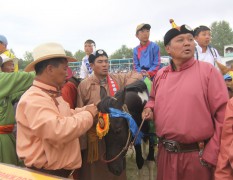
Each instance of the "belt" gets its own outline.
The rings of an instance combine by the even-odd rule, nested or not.
[[[200,143],[204,143],[204,141],[202,142],[198,142],[187,144],[180,143],[176,141],[171,140],[167,140],[163,138],[159,138],[159,142],[162,143],[162,144],[164,147],[168,152],[181,153],[189,152],[198,151],[200,150],[199,145]]]
[[[11,125],[1,125],[0,128],[0,134],[8,134],[12,133],[12,132],[14,128],[14,124],[9,124]]]
[[[59,169],[55,170],[49,170],[41,168],[40,169],[35,167],[27,167],[27,168],[38,171],[43,173],[47,173],[48,174],[62,177],[67,178],[71,175],[73,174],[74,170]]]

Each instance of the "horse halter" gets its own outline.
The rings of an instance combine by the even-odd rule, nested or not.
[[[102,158],[101,160],[105,163],[109,163],[114,161],[120,157],[124,152],[128,150],[129,146],[131,145],[130,140],[131,135],[130,128],[128,130],[128,137],[125,145],[121,151],[113,158],[109,160],[104,159],[104,154],[105,156],[106,152],[104,153]],[[122,107],[123,111],[127,112],[128,113],[129,113],[128,109],[126,104],[125,103]],[[129,128],[129,123],[128,126]]]

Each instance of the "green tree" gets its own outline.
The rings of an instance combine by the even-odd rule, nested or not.
[[[82,61],[83,57],[86,55],[84,51],[80,50],[79,49],[76,53],[75,51],[74,58],[78,60],[76,61]]]
[[[19,59],[18,62],[19,70],[23,70],[27,65],[33,61],[33,57],[31,52],[26,51],[24,55],[23,54],[24,59]]]
[[[168,56],[168,54],[165,49],[164,42],[162,41],[155,41],[156,45],[157,43],[160,49],[160,56]]]
[[[18,62],[18,66],[19,70],[24,70],[24,69],[30,62],[31,61],[26,61],[22,59],[19,59]]]
[[[132,48],[128,48],[126,45],[122,45],[122,47],[114,52],[110,57],[110,59],[119,59],[128,58],[132,58],[133,56],[133,50]]]
[[[28,51],[27,50],[23,56],[25,61],[31,61],[29,62],[33,61],[33,57],[31,52]]]
[[[224,21],[220,21],[218,22],[216,21],[212,23],[210,27],[212,35],[212,40],[211,44],[216,48],[221,56],[225,55],[224,54],[224,45],[228,45],[233,44],[233,32],[228,22]]]
[[[66,56],[74,57],[73,56],[73,55],[71,51],[65,50]]]

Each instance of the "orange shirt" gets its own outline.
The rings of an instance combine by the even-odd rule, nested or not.
[[[233,98],[231,98],[228,102],[226,109],[225,116],[225,118],[222,131],[221,141],[220,152],[218,158],[218,160],[215,173],[215,180],[232,180],[233,178]]]
[[[78,137],[85,133],[93,125],[93,118],[90,112],[86,111],[83,111],[83,108],[77,108],[74,110],[70,109],[68,103],[64,101],[61,96],[57,97],[54,99],[46,92],[42,90],[44,89],[53,91],[57,91],[56,88],[34,80],[33,85],[21,98],[18,104],[16,113],[17,125],[17,152],[20,158],[24,160],[25,165],[29,167],[33,166],[37,168],[42,168],[54,170],[57,169],[76,169],[80,167],[82,162],[81,159],[80,146]],[[57,101],[58,105],[54,102]]]
[[[66,82],[64,86],[62,88],[62,96],[65,101],[69,103],[71,109],[75,109],[76,105],[77,97],[77,89],[74,83],[73,83],[69,81],[67,82]]]

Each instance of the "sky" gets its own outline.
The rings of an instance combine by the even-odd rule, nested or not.
[[[84,50],[84,42],[88,39],[93,39],[96,43],[97,49],[104,49],[110,55],[123,45],[133,49],[139,42],[135,35],[136,27],[138,24],[147,23],[151,25],[150,38],[151,41],[163,40],[163,36],[171,27],[169,19],[173,18],[177,25],[186,24],[193,28],[202,25],[210,26],[214,21],[227,21],[233,30],[233,0],[203,0],[199,1],[195,0],[107,0],[6,0],[0,0],[1,5],[0,22],[1,26],[0,30],[0,34],[5,35],[8,40],[8,49],[12,49],[18,58],[23,58],[26,51],[32,52],[37,45],[48,42],[56,42],[61,44],[65,49],[74,53],[79,50]]]

